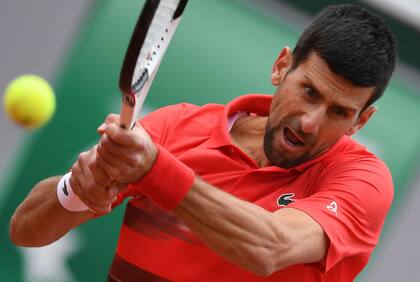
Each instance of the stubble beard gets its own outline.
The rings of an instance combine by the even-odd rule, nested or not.
[[[285,125],[291,128],[301,136],[300,126],[297,121],[292,118],[285,119],[278,125],[276,127],[272,127],[270,120],[270,118],[268,118],[264,135],[263,145],[265,154],[271,165],[277,166],[283,168],[291,168],[311,159],[312,157],[309,151],[307,149],[301,153],[294,156],[287,156],[287,152],[282,152],[282,148],[276,149],[274,145],[274,138],[275,134],[283,129]],[[305,136],[304,138],[306,142],[309,147],[315,142],[316,138],[313,136]]]

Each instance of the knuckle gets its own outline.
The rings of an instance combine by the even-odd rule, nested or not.
[[[86,191],[91,195],[95,195],[95,187],[93,183],[94,183],[93,180],[91,183],[90,181],[86,187],[87,188]]]
[[[115,114],[111,113],[109,114],[108,114],[105,120],[108,121],[112,121],[113,119],[113,115]]]
[[[94,190],[94,193],[97,198],[103,201],[105,201],[109,198],[107,196],[101,188],[97,187],[98,188]]]
[[[143,151],[146,147],[147,143],[145,139],[146,138],[142,138],[138,137],[136,139],[136,144],[138,149]]]
[[[80,166],[82,166],[86,163],[87,157],[86,153],[83,153],[79,154],[79,156],[77,162]]]
[[[119,115],[114,113],[111,113],[107,115],[106,120],[109,121],[115,121],[119,119]]]
[[[103,204],[103,201],[99,200],[96,196],[91,193],[88,193],[88,196],[86,197],[86,201],[89,205],[87,206],[94,208],[101,208]]]
[[[107,141],[104,140],[99,143],[99,145],[97,149],[98,154],[102,156],[107,154],[108,148],[109,150],[109,145]]]
[[[77,174],[79,168],[77,160],[72,166],[71,168],[72,174]]]
[[[121,174],[114,170],[110,170],[110,173],[109,173],[112,179],[115,179],[117,181],[121,181],[122,179]]]
[[[139,158],[140,160],[139,156],[136,156],[131,154],[125,157],[123,162],[126,166],[131,167],[135,167],[139,166],[140,163]]]
[[[107,142],[108,138],[106,134],[105,134],[103,135],[102,135],[99,141],[99,142],[98,146],[102,146]]]
[[[88,168],[93,171],[96,169],[96,161],[92,161],[88,163]]]
[[[84,159],[86,154],[84,153],[86,152],[83,152],[79,154],[78,157],[79,160],[83,160]]]
[[[109,205],[108,201],[99,201],[97,205],[97,207],[103,210],[105,210],[108,206],[109,208],[110,203]]]
[[[98,150],[98,155],[102,157],[102,158],[106,157],[108,153],[106,148],[104,147],[106,146],[101,146]]]

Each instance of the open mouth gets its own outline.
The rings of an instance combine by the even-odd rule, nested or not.
[[[283,131],[285,141],[291,146],[296,148],[305,146],[305,144],[292,130],[287,127],[285,127]]]

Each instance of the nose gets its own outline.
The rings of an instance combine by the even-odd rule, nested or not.
[[[309,109],[302,115],[301,121],[302,131],[307,134],[312,134],[318,132],[321,125],[324,117],[325,111],[322,107],[314,107]]]

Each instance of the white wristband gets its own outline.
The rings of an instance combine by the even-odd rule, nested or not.
[[[57,193],[59,201],[63,207],[67,210],[77,212],[88,210],[88,208],[72,190],[70,183],[71,172],[65,174],[60,180],[57,186]]]

